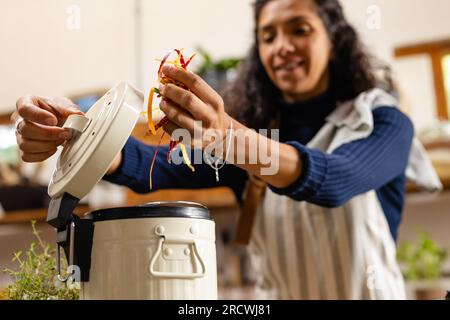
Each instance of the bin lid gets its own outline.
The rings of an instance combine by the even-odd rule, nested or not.
[[[143,205],[130,207],[123,207],[97,210],[87,214],[84,218],[86,219],[90,219],[95,222],[125,219],[148,218],[167,218],[171,217],[176,218],[185,218],[204,219],[211,220],[209,210],[204,206],[200,204],[192,202],[176,201],[178,202],[158,202],[148,203]]]
[[[105,174],[116,156],[121,151],[132,132],[143,109],[144,95],[127,83],[122,82],[110,90],[92,106],[85,115],[70,115],[63,127],[71,129],[74,137],[64,145],[63,150],[59,157],[48,187],[48,193],[51,199],[47,221],[55,227],[62,225],[81,199],[89,193]]]

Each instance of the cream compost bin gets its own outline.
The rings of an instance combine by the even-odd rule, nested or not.
[[[202,205],[188,202],[161,202],[132,207],[98,210],[87,214],[81,219],[72,213],[79,202],[104,175],[115,157],[122,149],[139,118],[144,101],[143,94],[126,83],[121,83],[112,89],[91,107],[85,115],[71,115],[63,126],[74,131],[74,137],[64,146],[48,189],[51,200],[48,213],[47,222],[57,229],[58,276],[61,281],[68,281],[61,277],[59,261],[62,247],[67,258],[71,277],[81,281],[81,299],[217,299],[216,253],[215,244],[215,224],[210,218],[208,209]]]

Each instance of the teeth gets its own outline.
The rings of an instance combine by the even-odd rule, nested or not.
[[[291,62],[293,63],[289,63],[279,67],[279,69],[292,69],[303,64],[303,62]]]

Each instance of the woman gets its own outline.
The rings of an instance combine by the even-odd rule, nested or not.
[[[201,188],[221,185],[231,187],[240,201],[249,176],[261,179],[269,186],[260,205],[250,247],[262,298],[301,299],[404,299],[405,295],[402,277],[395,259],[395,241],[403,207],[406,172],[412,152],[424,168],[431,168],[420,148],[412,144],[414,133],[412,122],[396,108],[398,101],[387,91],[393,91],[388,74],[378,79],[368,56],[362,49],[355,31],[348,23],[338,0],[257,0],[255,6],[255,43],[241,69],[238,77],[226,95],[226,105],[220,96],[195,74],[169,66],[162,68],[165,75],[185,84],[190,91],[169,84],[159,87],[164,99],[160,107],[171,121],[163,128],[170,134],[180,127],[194,132],[194,121],[201,121],[203,132],[212,129],[222,134],[225,147],[222,156],[236,165],[226,165],[220,172],[220,181],[216,182],[214,172],[205,164],[196,166],[196,173],[191,173],[186,167],[167,164],[164,151],[158,156],[153,179],[153,190],[165,188]],[[58,145],[70,137],[70,133],[58,127],[70,113],[78,112],[76,107],[68,100],[24,97],[17,102],[18,114],[26,120],[19,123],[17,139],[25,161],[42,161],[55,152]],[[149,192],[149,162],[155,150],[131,138],[106,175],[106,180],[129,187],[138,192]],[[245,143],[230,151],[228,142],[237,140],[238,131],[245,133],[254,141],[267,143],[278,162],[278,170],[273,174],[261,174],[270,164],[259,158],[250,163],[248,156],[251,143]],[[250,129],[279,128],[281,142],[270,139]],[[422,184],[432,188],[439,188],[431,169],[422,178]],[[197,146],[205,148],[208,140],[203,136]],[[239,154],[245,154],[245,161],[235,161]]]

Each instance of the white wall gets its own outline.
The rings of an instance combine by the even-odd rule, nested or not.
[[[143,24],[144,36],[143,40],[144,46],[143,77],[147,85],[154,84],[156,79],[155,73],[159,64],[154,59],[165,55],[168,50],[175,48],[187,48],[187,53],[195,51],[196,46],[200,45],[206,49],[216,58],[230,56],[244,56],[250,44],[253,26],[251,0],[193,0],[188,2],[181,0],[165,0],[163,1],[143,1],[144,20]],[[197,59],[192,63],[199,63],[201,59]]]
[[[392,60],[392,48],[401,45],[414,43],[450,37],[450,22],[448,18],[448,12],[450,12],[450,1],[444,0],[341,0],[346,10],[348,17],[358,28],[364,39],[375,52],[384,59]],[[381,10],[381,29],[377,30],[370,30],[367,27],[367,20],[370,15],[366,12],[371,5],[377,5]]]
[[[9,111],[19,96],[28,93],[44,95],[65,95],[82,90],[109,86],[123,79],[133,80],[132,66],[133,50],[132,36],[133,32],[131,20],[132,8],[122,0],[78,0],[74,1],[64,0],[0,0],[1,5],[0,14],[0,72],[2,76],[0,90],[0,107],[2,111]],[[81,10],[81,29],[72,31],[66,27],[70,14],[65,11],[75,3]]]

